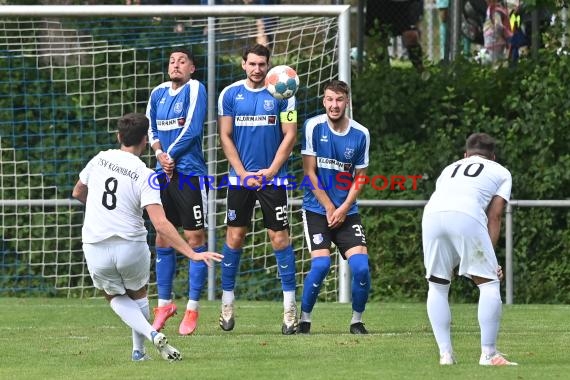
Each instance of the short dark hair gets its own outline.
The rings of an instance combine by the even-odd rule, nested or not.
[[[493,159],[495,154],[496,142],[491,136],[485,133],[473,133],[467,138],[466,143],[465,149],[468,156],[473,155],[481,155],[489,159]]]
[[[174,48],[170,53],[171,56],[174,53],[182,53],[186,55],[187,55],[188,59],[194,64],[196,64],[195,58],[194,57],[191,51],[185,48],[181,47],[176,47],[178,48]]]
[[[269,49],[265,46],[260,44],[256,44],[245,49],[242,56],[243,61],[247,61],[247,58],[250,53],[253,54],[260,56],[265,56],[267,60],[267,62],[269,62],[270,56],[271,54]]]
[[[140,144],[143,139],[148,133],[149,125],[149,121],[145,114],[139,113],[128,113],[117,120],[119,139],[122,145],[128,147]]]
[[[331,91],[343,93],[348,97],[350,96],[350,89],[347,83],[343,81],[339,80],[332,80],[329,82],[325,84],[323,91],[323,95],[326,90],[331,90]]]

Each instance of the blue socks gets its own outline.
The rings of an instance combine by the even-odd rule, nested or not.
[[[278,268],[278,272],[281,278],[282,286],[283,291],[296,291],[296,282],[295,275],[296,271],[295,262],[295,257],[291,244],[284,249],[282,250],[275,250],[275,255]]]
[[[172,296],[172,289],[176,266],[176,254],[174,249],[169,247],[168,248],[158,247],[156,249],[157,258],[156,256],[156,277],[158,293],[158,299],[170,300]]]
[[[208,268],[207,264],[203,261],[199,261],[189,260],[188,279],[189,277],[189,300],[199,301],[200,297],[202,291],[208,274]],[[204,245],[193,248],[193,250],[198,253],[206,252],[208,248]]]
[[[331,265],[331,260],[329,256],[319,256],[321,257],[316,257],[311,260],[311,268],[305,279],[303,290],[301,309],[304,312],[308,313],[312,312],[314,306],[317,300],[322,284],[328,273]]]
[[[371,277],[370,276],[368,259],[368,255],[364,254],[354,254],[347,260],[352,273],[352,309],[357,312],[362,313],[365,309],[369,294]]]
[[[221,262],[221,270],[222,286],[222,290],[227,291],[233,291],[235,287],[236,278],[240,261],[240,258],[243,251],[242,249],[233,249],[226,245],[225,243],[222,249],[222,253],[224,257]]]

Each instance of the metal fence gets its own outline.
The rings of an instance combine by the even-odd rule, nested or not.
[[[513,279],[513,236],[515,232],[513,229],[513,209],[517,207],[555,207],[570,208],[570,199],[568,200],[510,200],[506,206],[505,225],[505,278],[506,284],[505,288],[506,300],[506,304],[513,304],[513,296],[514,292]],[[31,199],[27,200],[0,200],[0,207],[22,207],[41,206],[52,207],[56,206],[75,207],[82,207],[83,205],[78,201],[69,199],[63,200],[52,200]],[[397,208],[419,208],[424,207],[427,202],[426,200],[360,200],[358,204],[362,207]],[[350,273],[347,263],[343,261],[344,265],[339,269],[339,302],[344,303],[350,302]],[[293,200],[289,203],[294,207],[300,207],[302,200]],[[208,288],[214,285],[214,281],[208,281]],[[213,295],[213,289],[209,289],[208,293]]]

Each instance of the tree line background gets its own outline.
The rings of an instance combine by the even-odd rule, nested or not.
[[[369,173],[382,174],[424,175],[416,191],[375,191],[368,187],[364,199],[428,199],[434,189],[437,176],[446,165],[462,157],[466,137],[473,132],[486,132],[499,141],[497,161],[509,169],[513,178],[512,199],[568,199],[570,194],[570,92],[567,86],[570,79],[570,55],[557,53],[554,46],[542,51],[536,59],[524,59],[516,65],[492,69],[461,57],[448,66],[432,66],[422,73],[381,64],[372,57],[352,83],[355,118],[370,129],[371,139]],[[516,303],[568,303],[570,299],[570,211],[566,208],[514,208],[514,283]],[[421,234],[421,209],[392,209],[362,208],[369,242],[375,288],[372,294],[373,299],[424,300],[426,287],[422,257]],[[457,279],[460,285],[452,288],[452,296],[462,301],[474,301],[479,293],[467,279]],[[497,249],[498,261],[504,263],[504,232]]]

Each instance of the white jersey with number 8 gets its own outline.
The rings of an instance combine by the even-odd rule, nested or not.
[[[138,157],[131,153],[115,149],[101,152],[94,157],[80,173],[80,179],[88,188],[84,225],[82,231],[82,243],[96,243],[114,236],[133,241],[146,241],[147,233],[142,215],[144,207],[150,204],[161,204],[160,192],[157,188],[153,188],[151,182],[155,174]]]

